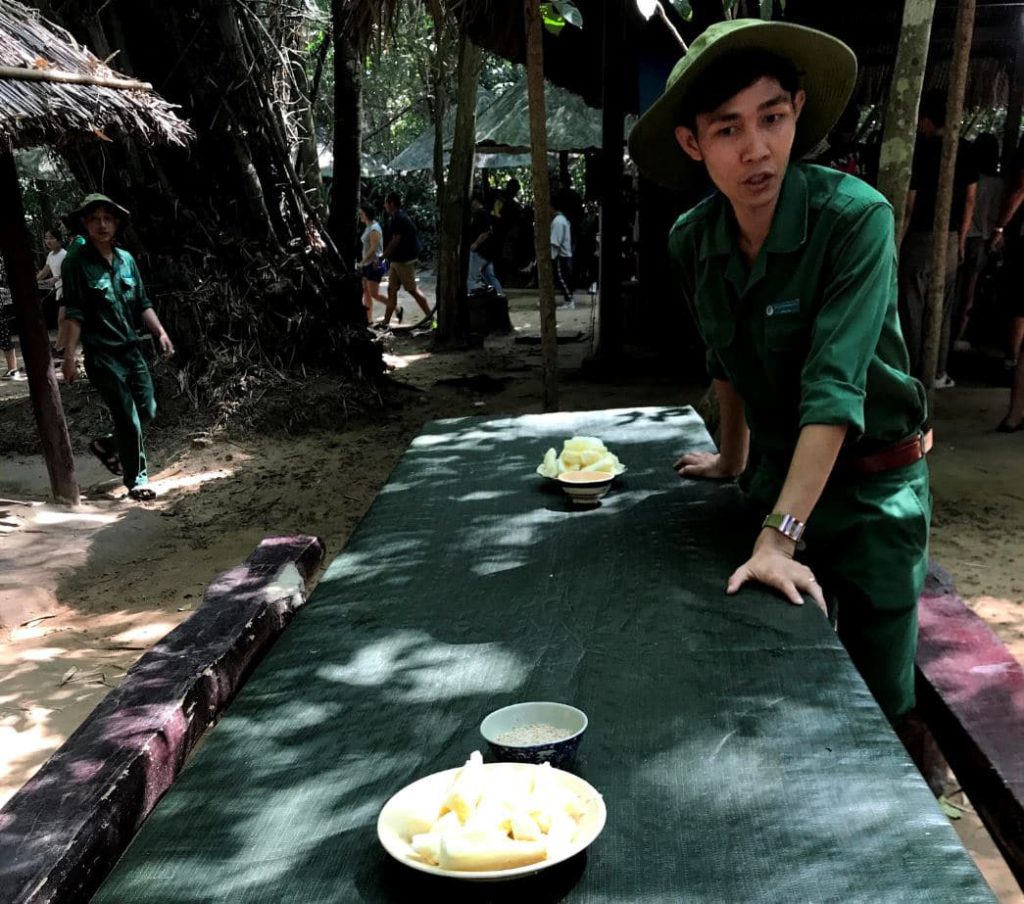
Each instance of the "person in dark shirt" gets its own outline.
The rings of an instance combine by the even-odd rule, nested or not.
[[[491,216],[485,208],[482,195],[474,194],[471,199],[472,215],[470,230],[469,268],[467,290],[471,292],[476,288],[478,281],[502,294],[503,288],[494,270],[495,252],[495,241]]]
[[[402,208],[401,196],[393,192],[385,198],[385,208],[390,217],[389,240],[384,250],[383,258],[390,262],[388,273],[388,301],[381,327],[389,330],[391,318],[396,309],[399,289],[404,288],[417,302],[428,319],[432,313],[427,297],[417,288],[416,269],[421,248],[416,228]]]
[[[946,93],[932,89],[922,97],[919,114],[918,131],[904,221],[900,265],[900,319],[911,362],[911,373],[920,378],[924,365],[924,317],[930,280],[934,222],[945,121]],[[956,385],[946,372],[953,310],[955,305],[957,267],[965,257],[967,237],[973,217],[977,186],[979,176],[971,146],[961,139],[958,148],[946,250],[946,273],[942,328],[934,385],[937,390]]]
[[[523,209],[517,198],[521,185],[515,178],[510,178],[505,187],[496,197],[491,211],[494,254],[501,270],[506,274],[518,267],[520,262],[519,247]]]

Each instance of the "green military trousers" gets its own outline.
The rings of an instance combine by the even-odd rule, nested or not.
[[[833,478],[810,518],[806,535],[806,552],[800,556],[812,569],[831,605],[836,605],[837,631],[853,661],[887,717],[895,723],[914,706],[914,668],[918,633],[917,604],[927,571],[931,503],[927,465],[924,459],[910,465],[873,475],[844,477],[841,473]]]
[[[107,449],[118,453],[122,465],[124,485],[129,489],[146,485],[148,481],[147,465],[143,441],[143,426],[155,416],[156,406],[151,375],[143,354],[136,345],[115,352],[104,350],[87,350],[85,357],[86,370],[90,381],[97,390],[110,412],[113,421],[114,433],[99,440]]]

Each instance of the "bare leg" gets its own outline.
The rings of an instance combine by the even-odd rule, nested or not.
[[[1024,344],[1024,317],[1014,317],[1011,323],[1010,336],[1009,356],[1011,360],[1018,360],[1021,353],[1022,344]]]
[[[362,279],[363,297],[363,304],[366,311],[367,323],[373,323],[372,300],[373,294],[371,290],[370,285],[365,277]]]
[[[1020,355],[1015,370],[1013,383],[1011,388],[1010,405],[1007,415],[1003,422],[1006,428],[1013,430],[1021,429],[1024,424],[1024,355]]]
[[[389,326],[393,314],[397,305],[399,286],[397,282],[389,278],[388,292],[385,311],[383,321],[383,326]]]
[[[955,341],[962,341],[964,337],[968,324],[970,315],[975,299],[975,293],[979,277],[977,270],[974,270],[969,277],[965,294],[965,303],[964,308],[961,314],[959,323],[955,337]]]
[[[17,370],[17,357],[13,348],[4,351],[6,362],[6,371]]]
[[[388,300],[387,296],[380,291],[380,283],[371,282],[369,285],[369,290],[371,298],[387,306]]]
[[[431,312],[429,302],[426,297],[418,287],[411,293],[424,313],[424,314],[429,316]]]

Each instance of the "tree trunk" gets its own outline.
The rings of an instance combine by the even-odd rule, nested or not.
[[[468,316],[466,290],[468,270],[468,244],[465,237],[468,230],[468,200],[471,194],[475,146],[476,98],[482,60],[481,50],[462,33],[459,48],[457,105],[455,130],[442,212],[438,270],[437,302],[438,320],[437,341],[439,345],[452,346],[464,344],[468,338]]]
[[[947,246],[956,162],[975,17],[976,0],[959,0],[954,37],[953,57],[950,69],[950,82],[947,95],[946,124],[943,139],[938,188],[933,221],[933,245],[931,257],[931,272],[925,320],[925,338],[923,351],[922,376],[929,399],[928,412],[934,410],[931,403],[940,349],[944,310]]]
[[[447,12],[441,0],[430,0],[429,5],[434,27],[435,53],[431,62],[430,70],[432,83],[431,87],[433,100],[429,105],[434,125],[433,158],[433,171],[439,209],[444,210],[446,185],[444,160],[445,128],[445,119],[448,111],[447,68],[450,34],[451,30],[447,25]]]
[[[193,126],[197,136],[188,149],[147,146],[143,140],[121,135],[63,152],[84,189],[105,191],[135,214],[124,241],[136,254],[159,314],[175,342],[187,386],[207,387],[219,394],[242,378],[250,362],[268,361],[276,365],[327,362],[371,376],[381,373],[380,356],[366,334],[359,279],[330,245],[324,250],[309,238],[325,231],[316,207],[305,194],[290,152],[295,143],[293,92],[282,88],[292,76],[286,57],[299,30],[291,27],[275,36],[273,22],[259,18],[247,4],[224,0],[198,0],[190,4],[169,4],[156,0],[135,0],[131,3],[52,4],[43,11],[98,53],[118,49],[116,65],[128,74],[154,84]],[[358,121],[346,112],[340,133],[358,131]],[[336,179],[344,180],[344,160],[335,166]],[[349,223],[355,205],[346,204]]]
[[[532,165],[535,201],[535,248],[540,298],[540,314],[543,372],[543,401],[545,412],[558,410],[557,326],[555,308],[554,283],[550,246],[551,211],[547,153],[546,114],[543,61],[543,36],[540,10],[537,0],[525,0],[526,60],[529,106]]]
[[[296,167],[305,193],[311,204],[322,216],[324,212],[324,188],[320,170],[316,131],[313,116],[310,86],[302,55],[293,51],[291,55],[292,72],[298,94],[296,98],[298,125]]]
[[[622,281],[622,237],[626,214],[622,190],[624,127],[624,86],[616,62],[623,54],[623,34],[627,24],[622,0],[605,0],[603,11],[602,53],[604,58],[602,97],[602,130],[600,206],[599,287],[599,309],[596,357],[605,363],[618,361],[623,355],[624,319]]]
[[[343,30],[347,14],[343,0],[332,0],[332,29],[335,44],[334,57],[334,118],[333,145],[334,157],[328,229],[346,262],[354,256],[354,245],[356,237],[357,209],[361,200],[361,140],[362,104],[361,65],[357,51]]]
[[[25,216],[12,148],[0,144],[0,246],[17,319],[22,352],[29,383],[29,391],[53,497],[57,501],[73,505],[79,503],[79,494],[71,445],[51,356],[49,340],[37,291],[30,239],[25,224]]]
[[[917,119],[936,0],[905,0],[901,33],[884,119],[878,178],[878,188],[892,204],[895,216],[897,240],[901,236],[915,143]]]
[[[1014,36],[1014,69],[1010,84],[1002,146],[1001,169],[1004,178],[1010,176],[1020,134],[1021,117],[1024,104],[1024,21],[1018,18]]]

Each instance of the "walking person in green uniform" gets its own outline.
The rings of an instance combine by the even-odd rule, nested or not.
[[[153,334],[165,356],[173,355],[173,346],[145,292],[141,276],[132,255],[114,244],[119,228],[129,220],[129,212],[103,194],[90,194],[69,217],[82,223],[87,242],[65,258],[62,269],[67,335],[63,364],[64,382],[71,384],[77,376],[76,349],[81,338],[87,374],[111,413],[115,433],[92,440],[89,449],[112,473],[122,476],[130,498],[140,502],[154,499],[156,494],[149,488],[142,427],[155,416],[156,407],[151,376],[140,346],[143,340],[138,331],[143,325]]]
[[[630,154],[642,172],[664,186],[692,187],[706,172],[717,192],[679,218],[670,233],[669,252],[684,296],[696,312],[722,417],[719,452],[684,454],[674,465],[682,478],[740,479],[760,524],[750,557],[729,577],[726,592],[734,595],[748,581],[767,585],[798,606],[805,595],[836,614],[838,633],[884,712],[899,728],[913,706],[918,598],[926,572],[930,509],[924,388],[909,375],[908,354],[899,328],[893,213],[885,198],[857,177],[797,161],[823,139],[847,103],[856,78],[856,59],[847,46],[827,34],[795,25],[739,19],[710,26],[672,71],[664,93],[639,121],[630,136]]]

